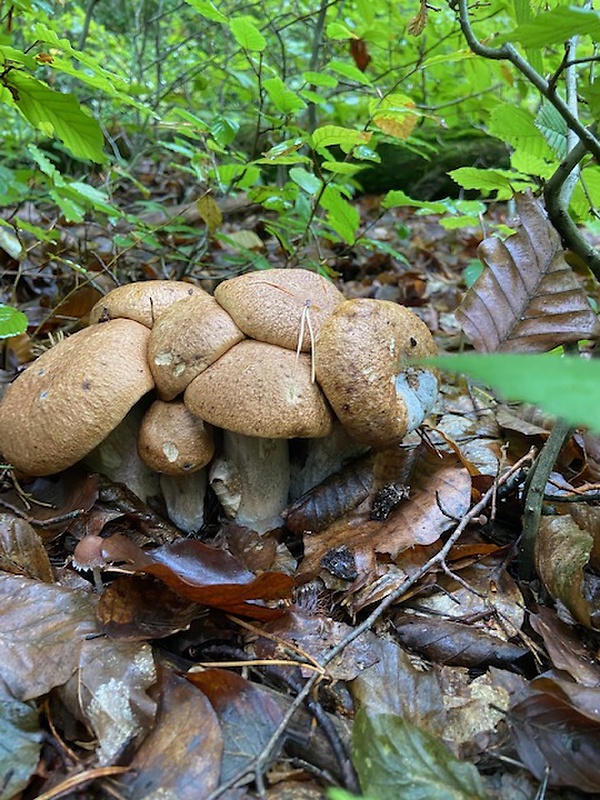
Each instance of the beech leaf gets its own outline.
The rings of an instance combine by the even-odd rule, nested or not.
[[[406,800],[429,800],[434,797],[438,800],[476,800],[486,797],[482,782],[475,766],[456,760],[439,739],[420,729],[402,717],[386,714],[368,716],[363,710],[357,714],[353,736],[354,764],[359,776],[363,792],[375,798],[402,798]]]
[[[545,352],[558,345],[600,335],[600,324],[574,274],[565,260],[558,234],[549,223],[540,203],[530,193],[516,197],[521,226],[516,234],[503,241],[496,238],[486,238],[479,247],[479,256],[486,268],[468,292],[456,313],[457,319],[477,350],[488,352]]]

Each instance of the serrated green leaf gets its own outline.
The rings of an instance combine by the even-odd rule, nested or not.
[[[223,23],[227,23],[227,19],[214,5],[210,0],[185,0],[188,4],[198,12],[202,16],[211,20]]]
[[[555,44],[561,44],[575,35],[588,35],[595,39],[600,38],[600,14],[595,11],[590,11],[574,7],[559,6],[536,15],[528,22],[517,26],[514,30],[501,36],[497,41],[502,42],[516,42],[528,48],[537,48]]]
[[[59,170],[55,166],[52,161],[48,158],[46,154],[33,144],[28,144],[27,149],[33,159],[38,166],[40,170],[52,180],[56,186],[64,186],[66,182]]]
[[[329,185],[325,190],[320,200],[320,205],[328,212],[327,217],[327,222],[340,237],[348,244],[353,244],[355,240],[355,235],[360,223],[360,219],[359,212],[347,201],[343,198],[338,190]]]
[[[22,312],[12,307],[6,305],[0,304],[0,339],[10,338],[21,334],[25,332],[28,325],[28,321],[26,315]]]
[[[71,198],[60,192],[55,189],[53,189],[48,192],[49,195],[54,201],[61,211],[66,220],[70,222],[79,222],[83,221],[85,214],[85,207],[81,205]]]
[[[119,209],[110,203],[106,194],[98,189],[80,181],[76,181],[68,183],[68,189],[78,197],[87,202],[90,206],[99,211],[113,217],[119,217],[121,213]]]
[[[38,763],[43,739],[39,724],[38,713],[33,705],[15,700],[0,702],[0,800],[8,800],[18,795],[20,791],[26,787]]]
[[[581,94],[588,104],[591,112],[596,117],[600,116],[600,80],[597,80],[588,85],[584,85],[583,82],[577,87],[577,91]]]
[[[8,61],[22,64],[31,70],[36,69],[38,65],[35,59],[32,55],[27,54],[20,50],[11,46],[3,45],[0,48],[0,57],[4,62]]]
[[[89,160],[95,163],[104,163],[107,159],[102,150],[103,138],[100,127],[96,120],[84,112],[74,96],[54,91],[41,81],[14,70],[3,79],[12,87],[15,103],[25,118],[36,128],[47,136],[56,135],[75,157]]]
[[[313,174],[302,168],[301,167],[289,169],[289,175],[292,180],[309,194],[315,194],[322,188],[322,181]]]
[[[336,60],[331,60],[326,66],[326,68],[350,80],[366,86],[371,86],[372,84],[371,80],[353,64]]]
[[[312,147],[316,150],[320,148],[332,146],[339,146],[342,151],[347,154],[355,147],[361,145],[366,145],[372,137],[372,133],[334,125],[326,125],[316,129],[311,136],[310,143]]]
[[[485,800],[485,791],[480,776],[474,766],[457,760],[440,740],[401,717],[389,714],[375,714],[370,716],[361,709],[356,716],[353,732],[353,762],[360,780],[361,787],[365,793],[381,800],[399,799],[410,800]]]
[[[489,133],[511,145],[515,150],[520,149],[536,157],[552,160],[554,156],[550,148],[539,130],[535,125],[534,117],[526,110],[507,103],[495,106],[490,116],[489,125]]]
[[[471,167],[462,167],[451,171],[448,174],[453,180],[465,189],[475,189],[485,194],[496,191],[499,200],[509,199],[515,192],[513,180],[517,177],[509,172],[491,169],[482,169]]]
[[[244,50],[262,52],[266,46],[266,40],[254,23],[250,17],[235,17],[229,22],[229,26],[237,42]]]
[[[306,108],[306,103],[294,92],[288,89],[282,79],[278,77],[273,77],[263,81],[263,85],[273,105],[283,114],[293,114]]]
[[[560,417],[575,426],[586,426],[600,434],[600,418],[597,411],[600,406],[600,361],[550,354],[467,354],[454,356],[449,355],[431,359],[431,363],[446,371],[463,373],[494,388],[507,400],[517,400],[533,404],[549,413]]]
[[[566,156],[567,148],[568,127],[563,117],[551,104],[545,103],[538,113],[535,119],[535,125],[540,131],[556,156],[561,160]]]

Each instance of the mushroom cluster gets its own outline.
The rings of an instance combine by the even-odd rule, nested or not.
[[[193,475],[206,475],[205,466],[210,463],[208,478],[228,517],[261,531],[276,527],[289,500],[290,471],[288,439],[330,439],[335,427],[351,441],[368,447],[394,444],[420,425],[435,404],[438,376],[431,370],[406,364],[407,359],[425,357],[436,352],[428,327],[409,310],[391,302],[367,299],[346,300],[332,283],[316,273],[300,269],[275,269],[244,274],[221,283],[213,295],[183,281],[147,281],[118,287],[101,300],[91,312],[90,326],[66,338],[39,357],[10,385],[0,406],[0,452],[18,471],[35,477],[55,473],[96,452],[103,442],[120,437],[122,421],[143,397],[146,406],[139,428],[136,453],[152,474],[158,476],[171,514],[169,496],[179,496]],[[192,516],[170,515],[186,529],[197,529],[203,523],[198,496]],[[205,477],[193,483],[195,494],[202,495]]]

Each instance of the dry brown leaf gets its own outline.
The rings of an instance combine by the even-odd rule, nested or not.
[[[0,514],[0,569],[9,573],[25,575],[49,583],[54,580],[53,572],[48,555],[40,538],[32,526],[24,520],[11,514]]]
[[[210,703],[204,694],[183,678],[169,673],[165,677],[155,726],[135,755],[130,765],[132,772],[127,774],[122,781],[127,800],[142,800],[161,797],[182,800],[201,800],[213,792],[219,784],[223,744],[219,723]]]
[[[537,571],[547,590],[554,599],[559,600],[565,605],[576,620],[587,627],[591,627],[591,608],[584,596],[584,574],[583,569],[588,563],[593,540],[590,534],[580,528],[569,515],[542,516],[535,544],[535,563]]]
[[[484,240],[477,251],[486,268],[467,294],[455,315],[476,349],[487,352],[545,352],[560,344],[600,336],[600,324],[578,281],[565,259],[558,234],[549,223],[540,202],[529,194],[517,195],[517,207],[521,222],[518,232],[504,241],[491,237]]]
[[[587,649],[576,635],[575,630],[562,621],[554,610],[540,606],[535,613],[530,614],[529,619],[532,628],[542,637],[549,656],[554,667],[567,673],[581,685],[596,688],[600,687],[600,664],[591,652]]]
[[[550,786],[572,786],[591,793],[600,793],[600,763],[597,757],[600,747],[600,725],[573,707],[569,701],[553,694],[534,691],[531,695],[512,707],[508,716],[509,728],[515,742],[520,758],[539,781],[545,780],[547,775]]]

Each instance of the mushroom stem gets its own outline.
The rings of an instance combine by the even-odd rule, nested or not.
[[[210,471],[209,481],[227,516],[238,524],[247,526],[260,533],[279,527],[283,524],[282,513],[287,506],[290,482],[290,466],[287,440],[281,439],[251,437],[224,430],[222,452],[213,462]]]
[[[189,534],[195,533],[204,525],[204,505],[208,481],[207,469],[202,469],[186,475],[160,475],[160,485],[169,519],[181,530]]]

